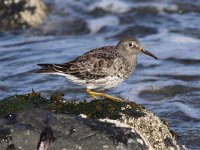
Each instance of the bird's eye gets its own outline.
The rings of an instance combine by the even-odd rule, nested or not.
[[[131,43],[128,44],[130,45],[128,46],[133,47],[133,44]]]

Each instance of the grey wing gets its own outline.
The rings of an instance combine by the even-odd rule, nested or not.
[[[71,66],[67,71],[66,69],[66,73],[77,77],[81,79],[98,79],[103,78],[107,76],[112,74],[112,71],[113,65],[115,62],[115,57],[109,53],[106,52],[96,53],[91,52],[91,53],[86,54],[77,59],[74,63],[73,61]]]
[[[48,64],[41,64],[39,65],[46,68],[42,69],[43,70],[41,71],[46,72],[46,70],[53,70],[54,72],[58,72],[64,74],[68,74],[76,77],[80,79],[97,79],[95,80],[109,76],[116,76],[120,69],[123,68],[123,64],[122,60],[118,54],[114,51],[114,47],[112,46],[108,46],[106,47],[102,47],[91,51],[86,53],[72,61],[67,63],[61,64],[51,64],[50,68]]]

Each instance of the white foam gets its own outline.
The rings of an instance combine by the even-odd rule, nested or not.
[[[119,19],[117,17],[113,16],[104,16],[104,17],[92,19],[90,20],[88,20],[88,25],[92,33],[96,33],[97,32],[101,29],[106,26],[115,26],[119,24]]]
[[[172,35],[168,37],[165,39],[171,42],[180,43],[182,44],[183,42],[184,44],[187,43],[199,43],[200,41],[197,39],[195,39],[191,37],[181,35],[177,35],[171,34]]]
[[[176,103],[172,103],[177,107],[186,115],[192,118],[199,119],[200,119],[200,110],[198,109],[193,108],[188,105],[182,104],[184,103],[174,102]]]
[[[118,0],[100,0],[102,1],[97,1],[99,2],[95,3],[89,7],[89,11],[91,11],[97,8],[100,8],[106,11],[108,11],[114,13],[124,13],[129,11],[131,7],[130,6],[128,2],[125,3],[125,2]]]
[[[119,88],[122,91],[124,92],[120,92],[120,95],[123,99],[131,101],[137,102],[141,104],[145,104],[146,102],[147,101],[142,99],[138,96],[141,91],[146,90],[149,88],[157,89],[158,87],[151,85],[153,84],[147,83],[143,83],[137,84],[139,83],[133,84],[127,84],[128,83],[126,80],[127,83],[122,83],[124,84],[120,86],[117,87],[119,92]],[[124,86],[125,84],[127,85],[125,86]]]
[[[152,7],[158,11],[161,12],[165,12],[163,11],[167,10],[171,12],[177,12],[178,10],[178,6],[174,4],[164,3],[149,2],[148,3],[146,2],[136,2],[138,3],[133,3],[132,7],[136,8],[143,7],[143,8],[145,7],[147,8]]]

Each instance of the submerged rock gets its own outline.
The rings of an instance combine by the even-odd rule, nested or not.
[[[17,100],[15,96],[0,101],[0,106],[7,110],[16,103],[16,107],[21,109],[11,109],[11,113],[15,112],[15,117],[10,117],[16,121],[8,121],[8,111],[1,111],[0,115],[3,116],[0,118],[1,128],[0,130],[1,143],[0,149],[6,149],[6,147],[13,146],[16,148],[29,149],[48,149],[89,149],[93,150],[102,149],[128,149],[132,150],[137,149],[137,150],[142,149],[142,150],[151,149],[165,150],[170,149],[181,149],[182,147],[177,144],[175,137],[170,130],[166,123],[161,120],[151,112],[147,110],[143,107],[133,102],[116,102],[108,100],[97,100],[89,102],[83,101],[78,102],[76,101],[67,101],[61,96],[63,95],[52,96],[50,100],[44,99],[38,93],[33,92],[32,94],[22,95],[23,101],[26,100],[26,104],[22,109],[19,96],[19,94]],[[36,102],[37,106],[32,104]],[[5,130],[6,132],[1,132]]]
[[[0,3],[0,16],[1,20],[0,27],[2,29],[8,30],[13,29],[18,29],[28,27],[36,27],[41,24],[42,24],[44,20],[46,17],[46,7],[42,0],[1,0]]]
[[[128,27],[124,30],[117,34],[112,37],[120,39],[123,37],[124,38],[128,36],[132,36],[135,35],[137,37],[144,37],[148,35],[155,34],[158,32],[157,29],[153,28],[154,27],[150,27],[139,25],[133,25],[135,26],[130,26]]]

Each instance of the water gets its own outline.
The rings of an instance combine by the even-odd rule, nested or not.
[[[119,0],[87,1],[71,0],[60,0],[50,1],[46,0],[46,3],[51,7],[48,18],[45,24],[37,29],[24,30],[17,34],[6,32],[1,32],[0,37],[0,99],[16,94],[20,94],[29,93],[33,89],[41,93],[47,97],[55,93],[64,93],[67,99],[89,99],[89,96],[85,94],[82,87],[67,82],[64,78],[56,76],[36,74],[35,72],[38,68],[37,63],[60,63],[69,61],[93,48],[108,45],[116,44],[118,40],[127,35],[136,35],[139,39],[144,47],[156,55],[159,59],[158,61],[147,56],[140,55],[138,59],[138,66],[135,73],[127,80],[119,86],[109,90],[106,92],[141,104],[167,121],[169,125],[179,136],[179,142],[186,145],[190,149],[200,149],[200,67],[200,38],[199,34],[200,28],[200,1],[162,1],[154,0],[146,2],[145,1]]]

